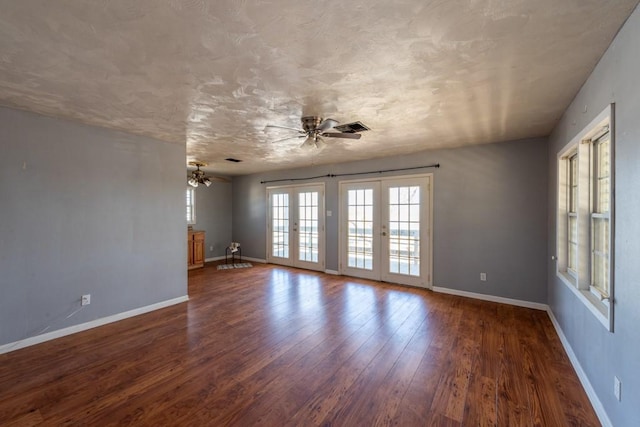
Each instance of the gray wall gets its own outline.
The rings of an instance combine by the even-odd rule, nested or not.
[[[440,163],[442,168],[414,171],[410,173],[434,172],[434,285],[454,289],[542,303],[546,303],[547,168],[547,146],[544,138],[447,150],[429,151],[412,155],[236,177],[233,182],[233,238],[242,244],[245,256],[266,259],[266,185],[260,184],[260,180],[267,180],[353,172],[372,171]],[[333,217],[326,217],[326,264],[328,270],[338,270],[338,182],[347,177],[314,180],[326,184],[326,209],[334,212]],[[479,282],[479,272],[487,272],[488,282]],[[410,172],[394,172],[381,175],[392,176]]]
[[[640,10],[636,9],[615,39],[551,135],[549,153],[549,253],[554,255],[556,238],[557,152],[564,146],[610,103],[615,101],[615,179],[616,183],[615,208],[615,321],[613,333],[608,332],[562,282],[556,278],[555,263],[550,261],[548,267],[548,282],[549,304],[560,325],[611,420],[615,426],[640,426],[640,360],[640,230],[640,98],[640,57],[639,53],[640,31]],[[613,392],[614,374],[622,380],[622,402],[616,402]]]
[[[182,296],[187,294],[186,252],[184,200],[185,176],[185,147],[0,107],[0,345],[30,337],[48,326],[48,332]],[[92,294],[92,303],[70,318],[64,318],[80,307],[80,295]]]
[[[193,228],[199,230],[204,230],[206,234],[205,250],[206,258],[220,257],[225,255],[225,249],[232,240],[232,183],[213,182],[210,187],[200,185],[195,189],[196,199],[196,223]]]

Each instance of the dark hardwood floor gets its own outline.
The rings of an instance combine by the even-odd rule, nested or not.
[[[435,293],[423,290],[267,265],[256,265],[252,268],[217,271],[214,265],[190,272],[188,302],[0,356],[0,425],[115,425],[362,426],[385,425],[410,426],[595,426],[600,424],[545,312]]]

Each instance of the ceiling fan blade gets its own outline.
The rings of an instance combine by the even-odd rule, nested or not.
[[[321,124],[316,129],[320,132],[324,132],[330,129],[339,124],[339,122],[333,119],[328,118],[323,120]]]
[[[355,133],[346,133],[330,132],[326,132],[321,134],[322,136],[327,137],[345,138],[348,139],[360,139],[362,135]]]
[[[276,125],[266,125],[264,129],[265,132],[267,129],[268,128],[272,128],[283,129],[292,130],[300,133],[304,133],[304,131],[300,129],[296,128],[289,127]]]
[[[273,141],[270,142],[272,143],[276,143],[286,141],[288,140],[301,138],[306,136],[306,134],[302,135],[300,135],[288,137],[280,139]]]

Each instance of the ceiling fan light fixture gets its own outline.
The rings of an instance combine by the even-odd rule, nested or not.
[[[324,139],[317,135],[316,135],[314,139],[314,142],[316,149],[320,150],[324,149],[327,145],[327,144],[324,140]]]
[[[301,148],[306,150],[310,150],[315,148],[316,146],[313,136],[308,136],[300,147]]]
[[[211,179],[205,176],[205,172],[199,169],[202,166],[206,166],[206,164],[201,162],[189,162],[189,165],[195,166],[198,168],[190,173],[192,174],[188,178],[187,182],[190,186],[194,187],[198,187],[199,184],[203,184],[209,187],[212,183]]]

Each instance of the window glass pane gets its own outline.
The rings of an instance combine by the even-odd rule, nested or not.
[[[195,197],[194,188],[186,188],[186,214],[187,224],[191,224],[195,223]]]
[[[592,285],[597,288],[607,296],[609,292],[609,271],[608,267],[609,261],[609,222],[608,218],[601,218],[593,217],[592,222]]]
[[[409,187],[400,187],[399,190],[399,203],[401,204],[405,204],[409,203]],[[394,189],[389,189],[392,190]]]
[[[272,194],[272,254],[274,257],[289,258],[289,223],[288,194]]]
[[[349,267],[369,270],[373,269],[373,189],[356,189],[348,191],[348,228],[347,232],[348,248],[347,247],[348,258],[347,262]]]
[[[577,173],[578,161],[577,163],[578,157],[575,153],[569,160],[569,190],[568,194],[569,200],[569,212],[576,212],[577,210],[578,181],[577,180],[578,176]]]
[[[597,252],[605,253],[609,253],[609,222],[607,218],[593,218],[593,250]]]
[[[419,215],[420,207],[419,186],[409,186],[405,187],[389,187],[389,261],[389,273],[417,276],[420,276],[420,254]]]
[[[595,195],[595,204],[594,208],[595,212],[602,213],[609,212],[609,180],[610,174],[609,139],[605,139],[605,140],[597,142],[594,147],[595,163]]]
[[[420,202],[420,187],[418,186],[414,186],[410,187],[410,203],[413,204],[419,204]]]
[[[317,263],[318,261],[318,224],[318,192],[314,191],[312,192],[302,192],[298,194],[299,212],[299,222],[298,237],[299,241],[298,250],[298,260]]]
[[[610,208],[610,140],[607,136],[595,142],[593,146],[594,163],[593,190],[594,203],[591,221],[591,284],[603,294],[608,295],[610,286],[609,281],[609,268],[610,250],[609,245],[610,225],[608,215]]]
[[[571,214],[568,219],[568,266],[567,264],[568,269],[575,271],[577,267],[577,217]]]

